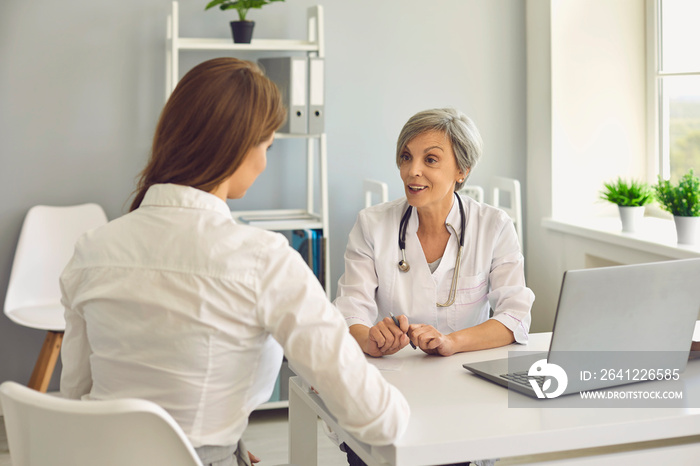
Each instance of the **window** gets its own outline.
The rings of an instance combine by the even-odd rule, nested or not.
[[[700,0],[655,0],[654,25],[655,44],[653,48],[656,56],[650,57],[655,65],[653,80],[656,117],[655,121],[658,149],[658,174],[667,179],[676,180],[693,167],[696,174],[700,174],[700,33],[697,20],[700,16]]]

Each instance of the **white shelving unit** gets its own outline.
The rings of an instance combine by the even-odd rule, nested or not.
[[[309,229],[321,229],[323,233],[324,266],[323,270],[326,293],[330,298],[329,228],[328,217],[327,147],[325,134],[292,134],[276,133],[275,139],[301,138],[306,140],[306,172],[307,192],[305,209],[278,209],[232,212],[232,216],[238,223],[245,223],[269,230],[282,231]],[[262,52],[277,51],[283,53],[305,53],[309,56],[324,57],[324,41],[323,10],[321,6],[310,7],[307,11],[307,40],[287,40],[253,39],[250,44],[234,44],[232,39],[186,38],[179,36],[179,5],[177,1],[172,1],[172,11],[167,21],[166,80],[166,101],[179,81],[179,53],[185,50],[218,51],[227,52],[226,55],[235,55],[235,51],[254,52]],[[274,409],[285,408],[289,405],[287,400],[266,402],[257,409]],[[316,176],[320,176],[320,205],[315,207],[315,194],[314,189]],[[318,158],[319,174],[315,171],[316,157]]]
[[[306,209],[239,211],[232,212],[233,219],[241,223],[245,223],[269,230],[280,231],[303,229],[321,229],[323,233],[324,266],[323,270],[326,293],[330,297],[330,281],[328,203],[327,160],[326,134],[292,134],[276,133],[276,139],[295,138],[306,139],[307,184]],[[236,51],[255,52],[278,51],[284,53],[305,53],[309,56],[324,57],[324,27],[322,6],[318,5],[307,9],[307,40],[279,39],[253,39],[250,44],[236,44],[230,39],[194,38],[179,37],[179,5],[177,1],[172,1],[172,10],[167,22],[166,81],[166,100],[179,80],[179,53],[184,50],[221,51],[234,56]],[[320,205],[316,206],[314,189],[316,176],[320,176]],[[315,173],[316,158],[318,158],[320,175]]]

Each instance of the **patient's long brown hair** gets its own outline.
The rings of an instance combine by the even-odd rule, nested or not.
[[[155,133],[149,162],[141,174],[130,210],[135,210],[139,207],[149,186],[159,183],[171,183],[189,186],[210,192],[238,168],[247,152],[253,147],[267,140],[284,122],[286,114],[279,91],[254,63],[233,58],[218,58],[201,63],[187,73],[178,84],[163,109]]]

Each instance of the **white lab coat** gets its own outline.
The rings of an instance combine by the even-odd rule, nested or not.
[[[531,320],[530,311],[534,298],[532,291],[526,287],[524,276],[524,262],[513,223],[504,211],[463,196],[466,219],[464,247],[455,303],[447,308],[437,307],[436,302],[446,302],[449,296],[459,244],[460,222],[459,203],[454,202],[446,222],[454,227],[441,262],[435,272],[431,273],[417,235],[419,220],[415,208],[408,222],[406,233],[406,259],[411,268],[408,272],[401,272],[397,266],[402,257],[398,244],[400,220],[408,205],[405,198],[362,209],[350,234],[345,256],[345,273],[340,279],[335,304],[343,314],[348,325],[363,324],[370,327],[391,313],[397,316],[405,314],[411,323],[431,324],[444,335],[485,322],[493,308],[493,317],[513,332],[517,343],[526,343]]]

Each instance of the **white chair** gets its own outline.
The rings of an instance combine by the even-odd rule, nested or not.
[[[523,249],[522,218],[521,195],[521,191],[520,182],[515,179],[500,177],[495,177],[493,183],[493,200],[492,205],[506,212],[510,217],[514,224],[522,252]]]
[[[13,466],[122,466],[133,465],[202,466],[197,454],[180,427],[165,410],[150,401],[135,399],[125,399],[105,401],[89,401],[69,400],[35,391],[14,382],[4,382],[0,387],[0,396],[11,458]]]
[[[379,197],[381,203],[388,202],[388,186],[386,183],[374,180],[369,179],[365,179],[363,182],[363,189],[365,197],[365,208],[369,207],[373,204],[372,201],[372,195],[375,194]]]
[[[457,193],[461,195],[470,197],[480,203],[484,203],[484,191],[481,186],[471,185],[465,185]]]
[[[28,211],[23,224],[15,254],[4,305],[4,311],[8,318],[19,325],[48,331],[47,335],[30,379],[29,387],[42,391],[46,391],[51,378],[60,349],[65,325],[63,307],[60,302],[61,294],[59,283],[59,276],[72,256],[76,240],[85,232],[107,223],[107,218],[102,208],[95,203],[64,207],[34,206]]]

